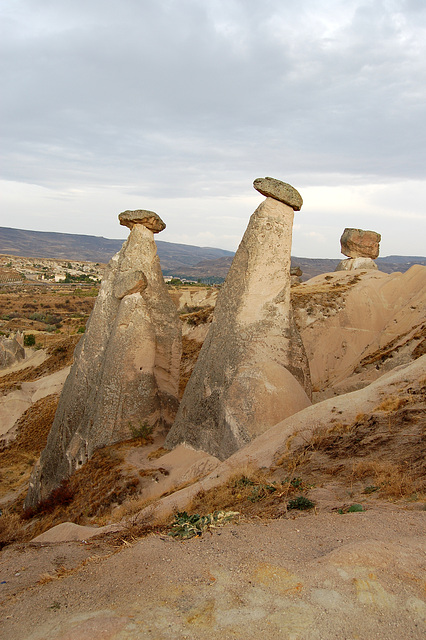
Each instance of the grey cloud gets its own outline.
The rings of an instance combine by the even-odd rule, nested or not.
[[[45,184],[108,183],[112,179],[130,188],[143,181],[147,190],[163,187],[178,196],[188,194],[196,183],[226,185],[228,180],[237,184],[244,174],[257,175],[259,166],[268,166],[315,181],[316,174],[362,174],[367,177],[424,177],[426,12],[421,2],[397,0],[345,2],[304,0],[298,3],[242,1],[173,0],[105,2],[38,1],[14,3],[22,9],[9,15],[8,32],[1,45],[3,59],[7,58],[3,83],[6,93],[4,104],[6,177]]]

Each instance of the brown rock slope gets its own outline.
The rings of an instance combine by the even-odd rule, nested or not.
[[[426,391],[426,354],[409,365],[404,365],[383,376],[363,389],[326,400],[306,408],[274,426],[223,462],[209,475],[199,482],[160,500],[153,513],[157,517],[168,515],[177,509],[187,508],[198,493],[212,490],[213,494],[231,478],[247,469],[275,470],[282,466],[285,474],[298,474],[297,469],[308,471],[315,469],[319,486],[323,482],[321,474],[326,472],[327,477],[346,485],[364,479],[367,484],[376,478],[377,488],[384,491],[393,474],[401,479],[392,496],[396,497],[418,492],[422,496],[426,491],[426,472],[424,454],[426,447],[425,395]],[[312,469],[307,465],[313,453]]]
[[[292,289],[292,298],[296,318],[309,359],[313,388],[319,398],[347,392],[364,386],[399,364],[408,363],[423,353],[426,336],[426,267],[416,265],[403,274],[397,273],[368,272],[336,273],[318,276]]]

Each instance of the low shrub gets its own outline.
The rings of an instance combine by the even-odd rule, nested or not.
[[[24,346],[27,347],[31,347],[35,345],[36,340],[34,334],[28,334],[24,335]]]
[[[315,503],[306,497],[304,496],[299,496],[290,500],[287,505],[287,510],[307,510],[311,509],[315,507]]]

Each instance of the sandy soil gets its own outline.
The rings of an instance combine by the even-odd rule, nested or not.
[[[426,615],[425,591],[426,547],[424,542],[425,512],[400,510],[393,506],[383,504],[364,513],[324,514],[260,523],[231,524],[210,534],[184,542],[174,541],[166,535],[152,535],[132,545],[122,545],[116,549],[103,540],[74,543],[59,543],[5,549],[0,565],[2,613],[0,627],[2,637],[17,640],[89,640],[153,638],[159,640],[172,638],[255,639],[323,640],[333,638],[401,640],[424,638]]]

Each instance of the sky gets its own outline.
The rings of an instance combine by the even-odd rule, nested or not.
[[[126,209],[147,209],[157,212],[168,225],[159,240],[236,250],[253,211],[264,199],[252,186],[254,178],[271,176],[293,185],[305,200],[301,212],[295,212],[292,254],[303,257],[341,258],[339,239],[345,227],[369,229],[382,233],[381,255],[425,256],[426,220],[426,1],[420,0],[168,0],[0,0],[1,136],[0,226],[124,238],[129,230],[118,225],[117,214]]]

